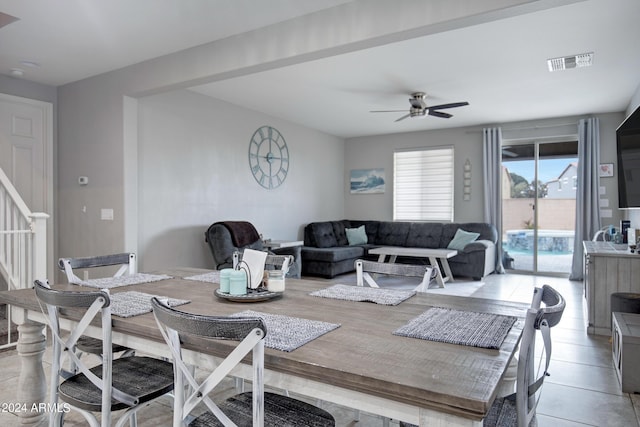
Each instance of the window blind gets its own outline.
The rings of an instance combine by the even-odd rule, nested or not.
[[[407,151],[398,151],[394,153],[394,220],[427,221],[453,221],[454,161],[454,147],[438,147]]]

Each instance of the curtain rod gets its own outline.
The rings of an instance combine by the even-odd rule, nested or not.
[[[512,128],[501,128],[502,132],[509,131],[528,130],[532,130],[545,128],[549,128],[565,126],[571,126],[569,125],[577,126],[578,124],[576,121],[571,123],[564,123],[544,125],[539,125],[522,127]],[[465,133],[480,133],[484,130],[480,129],[481,130],[470,130]],[[484,126],[487,127],[501,127],[496,125],[497,126]]]

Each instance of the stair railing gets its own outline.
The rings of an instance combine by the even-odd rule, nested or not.
[[[35,278],[46,278],[47,272],[47,259],[46,222],[49,217],[47,213],[32,213],[2,169],[0,169],[0,281],[1,289],[6,290],[23,289],[31,287]],[[7,321],[8,337],[0,341],[0,348],[14,345],[17,340],[17,334],[12,333],[10,310],[5,306],[2,310],[5,315],[1,322]]]

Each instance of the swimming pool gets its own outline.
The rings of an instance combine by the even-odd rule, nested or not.
[[[555,254],[566,254],[573,253],[575,232],[572,230],[538,230],[538,252],[547,252]],[[525,253],[533,251],[534,233],[534,229],[521,229],[517,230],[506,230],[506,236],[503,240],[504,248],[511,253],[515,253],[520,252]]]

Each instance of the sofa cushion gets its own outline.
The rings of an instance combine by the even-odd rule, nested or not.
[[[336,240],[337,242],[337,246],[345,246],[349,244],[348,239],[346,235],[346,228],[350,227],[350,223],[346,219],[341,221],[333,221],[331,222]]]
[[[406,246],[409,247],[435,248],[439,248],[440,241],[442,233],[442,223],[430,223],[414,222],[416,223],[411,223],[408,235],[406,241]]]
[[[337,240],[335,236],[333,226],[331,222],[318,222],[310,224],[311,232],[316,247],[321,248],[329,248],[337,246]]]
[[[393,222],[383,221],[379,223],[378,233],[376,237],[375,244],[387,246],[405,246],[411,223],[407,222]]]
[[[345,230],[349,245],[362,245],[367,244],[368,240],[364,225],[359,226],[361,227],[355,228],[346,228]]]
[[[367,243],[374,243],[376,239],[378,231],[379,225],[379,221],[371,220],[350,220],[350,224],[352,228],[356,228],[362,225],[366,226],[365,227],[365,231],[367,235]]]
[[[446,248],[455,235],[456,231],[460,228],[464,229],[465,231],[478,233],[481,235],[477,238],[480,240],[489,240],[495,244],[497,241],[497,231],[493,225],[485,223],[447,223],[443,225],[442,234],[439,247]]]
[[[479,237],[479,233],[468,232],[460,228],[456,232],[453,238],[449,243],[447,247],[448,249],[463,250],[467,244],[474,242]]]
[[[322,248],[306,247],[306,246],[302,248],[302,255],[305,262],[310,261],[335,262],[363,257],[365,253],[365,249],[361,246],[344,246],[328,248]]]

